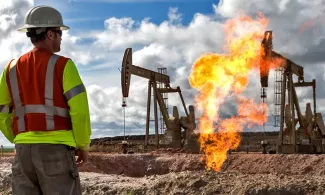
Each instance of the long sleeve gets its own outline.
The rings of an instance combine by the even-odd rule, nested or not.
[[[12,105],[12,101],[9,90],[7,85],[6,78],[6,71],[8,66],[6,66],[1,75],[0,82],[0,129],[4,136],[12,143],[13,143],[15,137],[13,133],[12,126],[13,117],[12,113],[9,112],[10,108]]]
[[[68,60],[64,70],[63,79],[63,85],[64,93],[74,94],[71,99],[68,100],[68,104],[70,108],[70,113],[72,124],[73,132],[75,139],[77,147],[83,150],[89,150],[91,132],[90,115],[89,111],[87,93],[74,62],[72,60]]]

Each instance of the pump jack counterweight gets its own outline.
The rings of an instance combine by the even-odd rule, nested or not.
[[[280,116],[280,126],[278,146],[277,149],[278,153],[320,153],[324,152],[325,138],[325,127],[321,113],[316,113],[316,82],[314,78],[311,82],[304,82],[304,72],[303,67],[286,58],[273,50],[272,39],[272,31],[266,31],[263,38],[261,45],[260,71],[262,91],[261,92],[261,97],[264,103],[264,98],[266,98],[266,90],[264,91],[268,86],[268,77],[270,65],[274,59],[281,62],[280,69],[282,73],[281,80],[276,80],[275,88],[277,89],[275,92],[276,102],[276,106],[281,105]],[[312,87],[313,91],[313,102],[314,108],[313,113],[309,102],[306,105],[305,116],[301,112],[295,87]],[[298,77],[296,84],[293,80],[293,75]],[[281,104],[279,104],[278,100],[281,100]],[[279,90],[278,83],[281,85]],[[298,128],[295,127],[299,124]]]
[[[145,143],[145,148],[147,148],[149,141],[150,116],[151,100],[151,93],[153,93],[154,114],[156,147],[158,148],[160,144],[166,147],[179,148],[182,146],[182,139],[186,140],[185,141],[185,147],[186,147],[196,153],[199,149],[199,145],[195,142],[194,130],[196,127],[195,121],[194,106],[190,105],[189,108],[190,112],[188,112],[182,95],[180,87],[174,88],[170,88],[170,79],[168,75],[146,69],[132,64],[132,48],[127,48],[125,51],[122,63],[121,82],[123,98],[127,98],[129,96],[129,92],[131,77],[133,75],[148,79],[148,90],[147,109]],[[178,110],[176,106],[173,107],[173,115],[174,116],[170,117],[162,93],[178,93],[182,103],[186,116],[179,117]],[[164,121],[166,126],[165,136],[163,140],[159,140],[158,121],[158,105]],[[186,131],[186,136],[182,138],[181,131],[181,127]],[[165,88],[158,88],[156,83],[160,83],[164,84]]]

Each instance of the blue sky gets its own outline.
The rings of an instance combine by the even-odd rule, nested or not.
[[[213,14],[212,4],[218,4],[218,0],[151,0],[145,1],[137,0],[131,1],[127,0],[123,1],[117,1],[93,0],[78,1],[78,0],[50,0],[45,3],[61,10],[61,12],[66,21],[67,25],[71,26],[71,33],[84,29],[102,29],[104,20],[111,17],[121,18],[124,17],[130,17],[135,20],[139,21],[149,17],[151,22],[158,24],[167,19],[167,14],[170,7],[177,7],[179,12],[182,13],[183,19],[182,21],[185,26],[191,21],[195,13],[201,13],[206,15]],[[44,0],[36,0],[34,5],[40,5],[44,4]]]
[[[144,20],[145,18],[149,18],[151,23],[158,25],[164,21],[168,20],[168,13],[170,8],[177,8],[178,14],[179,12],[182,16],[181,24],[185,26],[189,24],[193,19],[194,15],[198,13],[206,15],[214,15],[213,4],[218,4],[218,0],[122,0],[124,1],[107,0],[109,1],[101,0],[35,0],[34,5],[48,5],[57,8],[61,13],[64,19],[65,24],[70,27],[69,34],[76,35],[87,33],[87,31],[102,31],[104,28],[104,21],[109,18],[113,17],[118,18],[128,17],[137,22]],[[98,74],[104,70],[109,74],[118,75],[118,67],[120,67],[120,61],[111,62],[101,61],[93,61],[92,66],[96,64],[110,63],[109,67],[107,67],[100,69],[89,69],[89,66],[79,67],[80,74],[94,75]],[[91,38],[79,40],[79,43],[87,44],[93,41]],[[117,83],[115,82],[110,84],[114,85]]]

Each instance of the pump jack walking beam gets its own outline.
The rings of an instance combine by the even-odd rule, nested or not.
[[[122,64],[121,78],[121,82],[123,97],[128,97],[129,93],[129,89],[130,85],[131,77],[132,74],[140,77],[146,78],[152,81],[155,81],[163,83],[168,87],[169,87],[170,79],[168,75],[163,74],[149,70],[143,68],[138,66],[132,65],[132,49],[128,47],[125,51]]]
[[[154,107],[155,129],[156,143],[157,147],[159,146],[158,123],[158,109],[157,104],[159,104],[160,110],[162,113],[164,121],[168,130],[170,126],[169,121],[169,115],[161,93],[172,93],[176,92],[179,93],[186,115],[189,116],[188,112],[186,108],[184,100],[179,86],[175,89],[170,87],[170,79],[168,75],[163,74],[146,69],[138,66],[132,65],[132,48],[127,48],[125,51],[122,63],[121,79],[122,93],[123,97],[125,98],[129,96],[129,90],[131,78],[131,75],[134,75],[148,79],[149,79],[148,84],[148,90],[147,109],[146,126],[145,145],[148,146],[148,140],[150,123],[151,93],[153,88],[154,101],[153,99]],[[157,82],[165,84],[165,88],[157,88]]]
[[[316,84],[315,79],[311,82],[304,82],[304,72],[303,67],[284,57],[276,52],[272,50],[272,31],[266,31],[261,45],[264,52],[261,56],[261,65],[260,69],[261,73],[261,87],[268,87],[268,77],[270,64],[271,64],[273,59],[279,59],[283,62],[282,66],[284,70],[283,71],[283,79],[281,97],[280,129],[279,136],[279,144],[281,148],[283,144],[283,134],[285,117],[284,115],[285,111],[286,93],[286,87],[288,90],[288,102],[290,113],[292,118],[291,123],[292,138],[293,152],[296,153],[296,144],[297,139],[296,130],[295,111],[297,112],[297,116],[299,124],[302,128],[304,126],[301,112],[295,87],[305,87],[309,86],[313,87],[314,111],[314,117],[316,114],[316,97],[315,92]],[[299,78],[297,83],[293,83],[293,75],[295,75]]]

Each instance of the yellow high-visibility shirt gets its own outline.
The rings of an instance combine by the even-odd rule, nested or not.
[[[83,92],[75,96],[68,101],[68,104],[70,108],[70,114],[72,125],[72,130],[66,131],[68,130],[48,131],[28,132],[20,133],[16,136],[14,136],[12,126],[13,117],[13,113],[9,113],[1,110],[1,106],[9,105],[10,107],[12,104],[12,99],[10,95],[6,81],[6,70],[8,66],[7,65],[2,74],[0,80],[0,130],[4,135],[11,143],[18,144],[48,143],[51,144],[63,144],[74,147],[79,148],[83,150],[89,150],[91,131],[90,116],[88,104],[87,91]],[[83,83],[76,67],[73,61],[69,59],[65,67],[63,75],[63,87],[64,93],[76,86]]]

